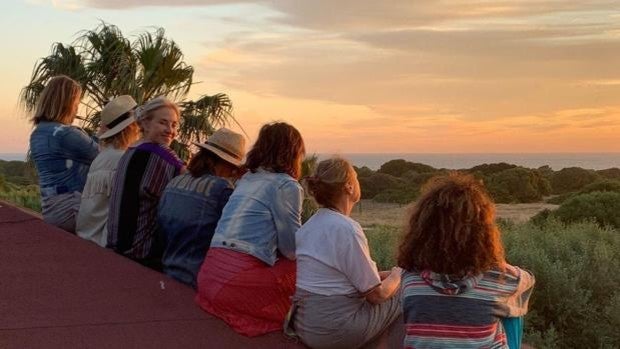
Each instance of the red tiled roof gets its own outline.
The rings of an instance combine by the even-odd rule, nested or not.
[[[0,201],[0,348],[241,348],[300,348],[304,347],[287,339],[279,332],[255,338],[246,338],[230,330],[225,323],[203,312],[193,301],[194,292],[191,288],[176,282],[164,275],[146,268],[110,251],[44,223],[37,217]]]

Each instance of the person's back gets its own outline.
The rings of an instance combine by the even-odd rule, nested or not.
[[[222,210],[234,188],[230,182],[222,178],[208,174],[196,178],[189,174],[184,174],[174,178],[165,189],[159,204],[158,223],[163,235],[165,248],[162,260],[164,273],[196,288],[196,276],[211,242],[218,221],[221,215]]]
[[[506,271],[491,270],[481,274],[452,279],[449,275],[438,274],[428,271],[403,273],[403,311],[406,328],[405,348],[457,348],[461,349],[472,348],[507,348],[506,334],[501,321],[502,318],[523,316],[527,311],[527,305],[534,281],[531,274],[517,267],[506,265]]]
[[[535,278],[528,272],[506,263],[500,232],[495,222],[495,206],[481,183],[472,176],[455,173],[433,178],[423,188],[422,193],[411,210],[398,255],[398,264],[403,270],[402,293],[404,318],[406,327],[405,348],[508,348],[508,338],[513,340],[522,334],[512,332],[507,337],[506,329],[513,331],[518,330],[518,326],[504,328],[503,321],[510,318],[518,318],[525,315]]]
[[[290,202],[300,201],[301,186],[294,178],[284,173],[274,173],[259,169],[254,173],[248,172],[240,179],[223,212],[215,233],[212,243],[212,247],[226,247],[239,250],[252,255],[272,266],[276,260],[276,248],[289,259],[294,259],[294,238],[293,233],[300,227],[297,208],[290,206]]]

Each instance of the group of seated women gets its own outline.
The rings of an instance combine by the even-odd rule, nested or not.
[[[41,94],[33,119],[30,149],[39,174],[43,220],[165,274],[196,289],[196,301],[201,308],[223,320],[236,331],[249,337],[282,330],[312,348],[358,348],[373,340],[400,318],[407,328],[403,347],[412,348],[507,348],[515,329],[508,320],[524,317],[535,278],[530,273],[506,262],[499,231],[494,221],[494,206],[481,183],[468,175],[456,174],[435,178],[428,183],[409,214],[398,253],[398,265],[385,272],[377,269],[361,226],[349,216],[362,195],[355,170],[348,161],[337,156],[320,162],[311,176],[301,179],[301,166],[306,149],[300,131],[285,122],[266,123],[246,156],[244,136],[224,128],[215,131],[206,141],[195,144],[199,150],[185,166],[170,147],[179,126],[179,108],[162,96],[138,105],[131,96],[118,96],[102,108],[99,137],[91,137],[73,124],[81,94],[80,84],[65,76],[53,77]],[[302,182],[321,208],[302,226],[301,216],[304,193]]]

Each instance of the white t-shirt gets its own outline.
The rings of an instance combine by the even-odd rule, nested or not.
[[[357,293],[364,293],[372,289],[381,283],[376,264],[370,256],[367,240],[360,225],[352,219],[333,210],[322,208],[305,223],[295,234],[297,263],[297,287],[316,294],[327,295],[347,295]]]

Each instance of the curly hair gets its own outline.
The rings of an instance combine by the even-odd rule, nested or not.
[[[502,268],[505,262],[504,251],[497,226],[494,221],[495,215],[495,207],[481,183],[472,176],[456,173],[432,178],[423,189],[423,193],[413,207],[409,217],[397,259],[397,264],[405,270],[414,271],[430,270],[437,273],[458,276],[481,273],[495,267]]]
[[[305,152],[304,142],[301,135],[297,129],[287,123],[281,122],[275,122],[263,125],[261,129],[257,140],[247,155],[246,159],[245,166],[249,171],[254,172],[260,167],[276,173],[285,173],[298,180],[301,175],[301,165]]]

